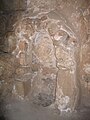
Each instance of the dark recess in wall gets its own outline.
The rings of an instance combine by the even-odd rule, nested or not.
[[[0,11],[15,11],[26,10],[26,5],[27,5],[25,0],[0,0]]]
[[[4,10],[4,5],[3,0],[0,0],[0,11]]]

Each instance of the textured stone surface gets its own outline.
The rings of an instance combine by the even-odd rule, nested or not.
[[[0,101],[7,99],[8,99],[8,96],[9,98],[12,94],[13,84],[14,78],[14,74],[16,65],[13,63],[15,62],[13,56],[11,55],[4,54],[6,55],[0,54]]]
[[[61,70],[63,69],[59,70],[58,75],[57,90],[56,95],[57,93],[57,98],[56,99],[59,105],[58,108],[62,110],[62,111],[66,109],[66,110],[70,109],[68,110],[73,109],[71,110],[75,109],[78,99],[79,95],[79,88],[77,88],[76,83],[77,85],[75,78],[75,71],[73,72],[69,70]]]
[[[42,73],[46,71],[43,69],[43,70],[39,70],[33,79],[32,86],[32,93],[31,94],[33,98],[33,102],[43,106],[47,106],[52,104],[55,100],[55,96],[56,82],[56,75],[57,74],[53,73],[52,68],[50,71],[50,68],[48,73]]]
[[[17,1],[11,0],[2,0],[3,7],[2,10],[8,10],[6,11],[10,10],[8,11],[13,10],[25,10],[26,6],[26,4],[25,0],[15,0]]]
[[[0,88],[4,89],[3,85],[6,85],[3,79],[6,81],[10,80],[12,83],[14,92],[12,93],[22,99],[27,97],[35,103],[41,105],[45,107],[53,104],[57,106],[59,110],[64,111],[70,111],[75,109],[78,105],[80,99],[81,97],[81,103],[86,106],[90,105],[90,73],[90,23],[90,5],[89,7],[90,2],[87,0],[72,0],[41,0],[27,0],[27,10],[26,8],[26,4],[24,0],[9,1],[3,0],[5,2],[4,4],[5,10],[17,10],[17,11],[9,13],[2,12],[0,18],[0,50],[2,54],[0,58],[0,70],[1,86]],[[7,52],[10,56],[6,56]],[[19,12],[25,9],[26,11]],[[81,96],[80,91],[82,94]]]
[[[50,67],[56,67],[56,59],[54,53],[55,52],[54,49],[53,43],[49,35],[47,35],[49,34],[44,31],[42,33],[42,31],[36,35],[35,42],[35,47],[34,51],[37,58],[41,65],[42,63],[43,66]]]
[[[24,81],[22,81],[16,80],[13,88],[13,96],[14,94],[17,98],[22,99],[24,99],[27,95],[28,97],[29,92],[30,94],[31,85],[30,80]]]

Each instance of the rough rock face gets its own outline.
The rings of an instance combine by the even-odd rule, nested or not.
[[[5,13],[1,13],[0,23],[3,29],[0,28],[0,38],[1,42],[0,49],[4,55],[0,57],[1,64],[0,71],[0,76],[2,79],[5,78],[6,82],[10,78],[12,83],[11,85],[13,89],[11,89],[13,96],[22,99],[28,99],[36,104],[41,105],[45,107],[53,104],[58,107],[59,110],[64,111],[70,111],[75,109],[80,103],[80,97],[82,105],[90,105],[89,99],[90,97],[90,87],[89,83],[90,75],[90,56],[89,58],[90,50],[89,46],[90,44],[90,28],[89,30],[90,16],[89,1],[73,0],[62,1],[62,0],[32,0],[27,0],[27,10],[25,7],[24,1],[17,0],[16,2],[15,0],[11,9],[16,10],[26,9],[26,11],[21,12],[19,11],[14,13],[8,13],[8,15]],[[11,55],[8,60],[11,61],[11,57],[14,62],[4,62],[3,60],[6,53]],[[6,10],[10,10],[8,7],[9,3],[5,2]],[[2,83],[0,88],[4,88]],[[8,66],[8,70],[4,67]],[[20,7],[18,9],[17,3]],[[11,77],[13,73],[13,78]]]
[[[83,38],[81,45],[82,43],[81,48],[81,52],[80,50],[81,54],[80,59],[81,60],[81,64],[79,65],[81,65],[80,69],[81,67],[81,73],[80,71],[81,77],[80,75],[81,79],[81,83],[83,95],[82,96],[82,104],[85,106],[90,106],[90,101],[89,103],[90,95],[90,46],[89,48],[90,44],[90,8],[88,7],[83,14],[84,16],[85,21],[84,19],[85,24],[84,29],[82,31],[84,34],[84,40]]]
[[[36,74],[37,74],[33,80],[32,84],[32,88],[33,88],[35,89],[31,92],[33,92],[33,96],[36,97],[35,100],[37,102],[36,98],[37,99],[39,99],[39,104],[44,104],[42,105],[46,106],[52,103],[52,102],[55,98],[55,93],[56,77],[56,73],[53,72],[56,70],[56,59],[54,53],[54,48],[52,40],[47,32],[42,30],[43,31],[38,32],[34,41],[34,44],[33,53],[37,60],[36,61],[37,62],[38,60],[38,63],[35,63],[35,61],[34,62],[33,60],[33,64],[40,64],[37,66],[39,66],[38,70]]]
[[[1,4],[2,8],[1,6],[2,10],[10,11],[13,10],[25,10],[26,8],[26,1],[24,0],[15,0],[17,1],[13,0],[7,0],[9,1],[5,0],[1,0],[1,2],[2,6]]]
[[[15,68],[17,65],[14,65],[14,62],[16,62],[13,57],[14,56],[10,55],[4,54],[6,55],[0,54],[0,103],[3,99],[4,97],[4,101],[6,98],[7,100],[9,96],[10,97],[12,95],[13,85],[14,78]]]

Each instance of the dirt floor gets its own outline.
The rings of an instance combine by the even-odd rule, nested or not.
[[[36,105],[34,105],[27,101],[23,101],[11,100],[13,101],[9,101],[4,107],[5,107],[3,112],[3,116],[0,111],[0,120],[90,120],[90,108],[83,108],[79,110],[72,113],[60,113],[58,110],[52,109],[49,107],[43,107]]]

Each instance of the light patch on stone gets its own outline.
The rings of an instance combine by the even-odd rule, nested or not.
[[[40,32],[36,35],[35,42],[35,50],[34,50],[36,55],[39,60],[42,65],[43,63],[43,66],[47,66],[50,67],[51,66],[56,67],[56,59],[54,55],[54,48],[53,43],[50,37],[46,31],[42,31]]]
[[[70,36],[76,38],[75,34],[70,27],[66,25],[64,26],[63,27],[62,24],[60,29],[64,31]]]
[[[16,86],[14,84],[13,87],[12,93],[15,94],[16,94]]]
[[[89,9],[85,9],[84,13],[83,11],[83,16],[86,16],[90,14],[90,10]]]
[[[37,7],[35,7],[33,12],[37,12],[38,11],[39,13],[39,8]]]
[[[56,32],[56,34],[54,35],[54,39],[61,42],[66,42],[67,41],[66,39],[67,39],[67,37],[68,36],[67,33],[64,32],[64,31],[58,31],[58,32]],[[60,32],[62,33],[60,36]],[[62,32],[63,32],[63,33]]]
[[[27,6],[32,2],[29,0],[27,0]]]
[[[70,74],[75,74],[75,70],[70,70]]]
[[[0,84],[3,84],[5,81],[4,80],[0,80]]]
[[[59,91],[57,95],[55,96],[57,96],[56,99],[56,104],[58,105],[58,109],[62,112],[63,111],[68,112],[70,110],[71,111],[70,107],[69,109],[68,106],[69,101],[70,103],[70,98],[69,97],[64,95],[62,90],[63,89],[58,86],[59,87],[58,90]]]
[[[57,34],[55,34],[54,39],[58,41],[63,37],[61,36],[60,36]]]
[[[61,67],[66,68],[72,69],[71,68],[73,69],[74,68],[76,64],[75,63],[74,56],[72,55],[72,51],[66,51],[66,49],[63,49],[62,46],[60,46],[56,48],[56,55],[57,61],[57,65],[60,70]]]
[[[90,64],[88,64],[84,65],[84,68],[83,68],[85,72],[85,73],[90,74]]]

